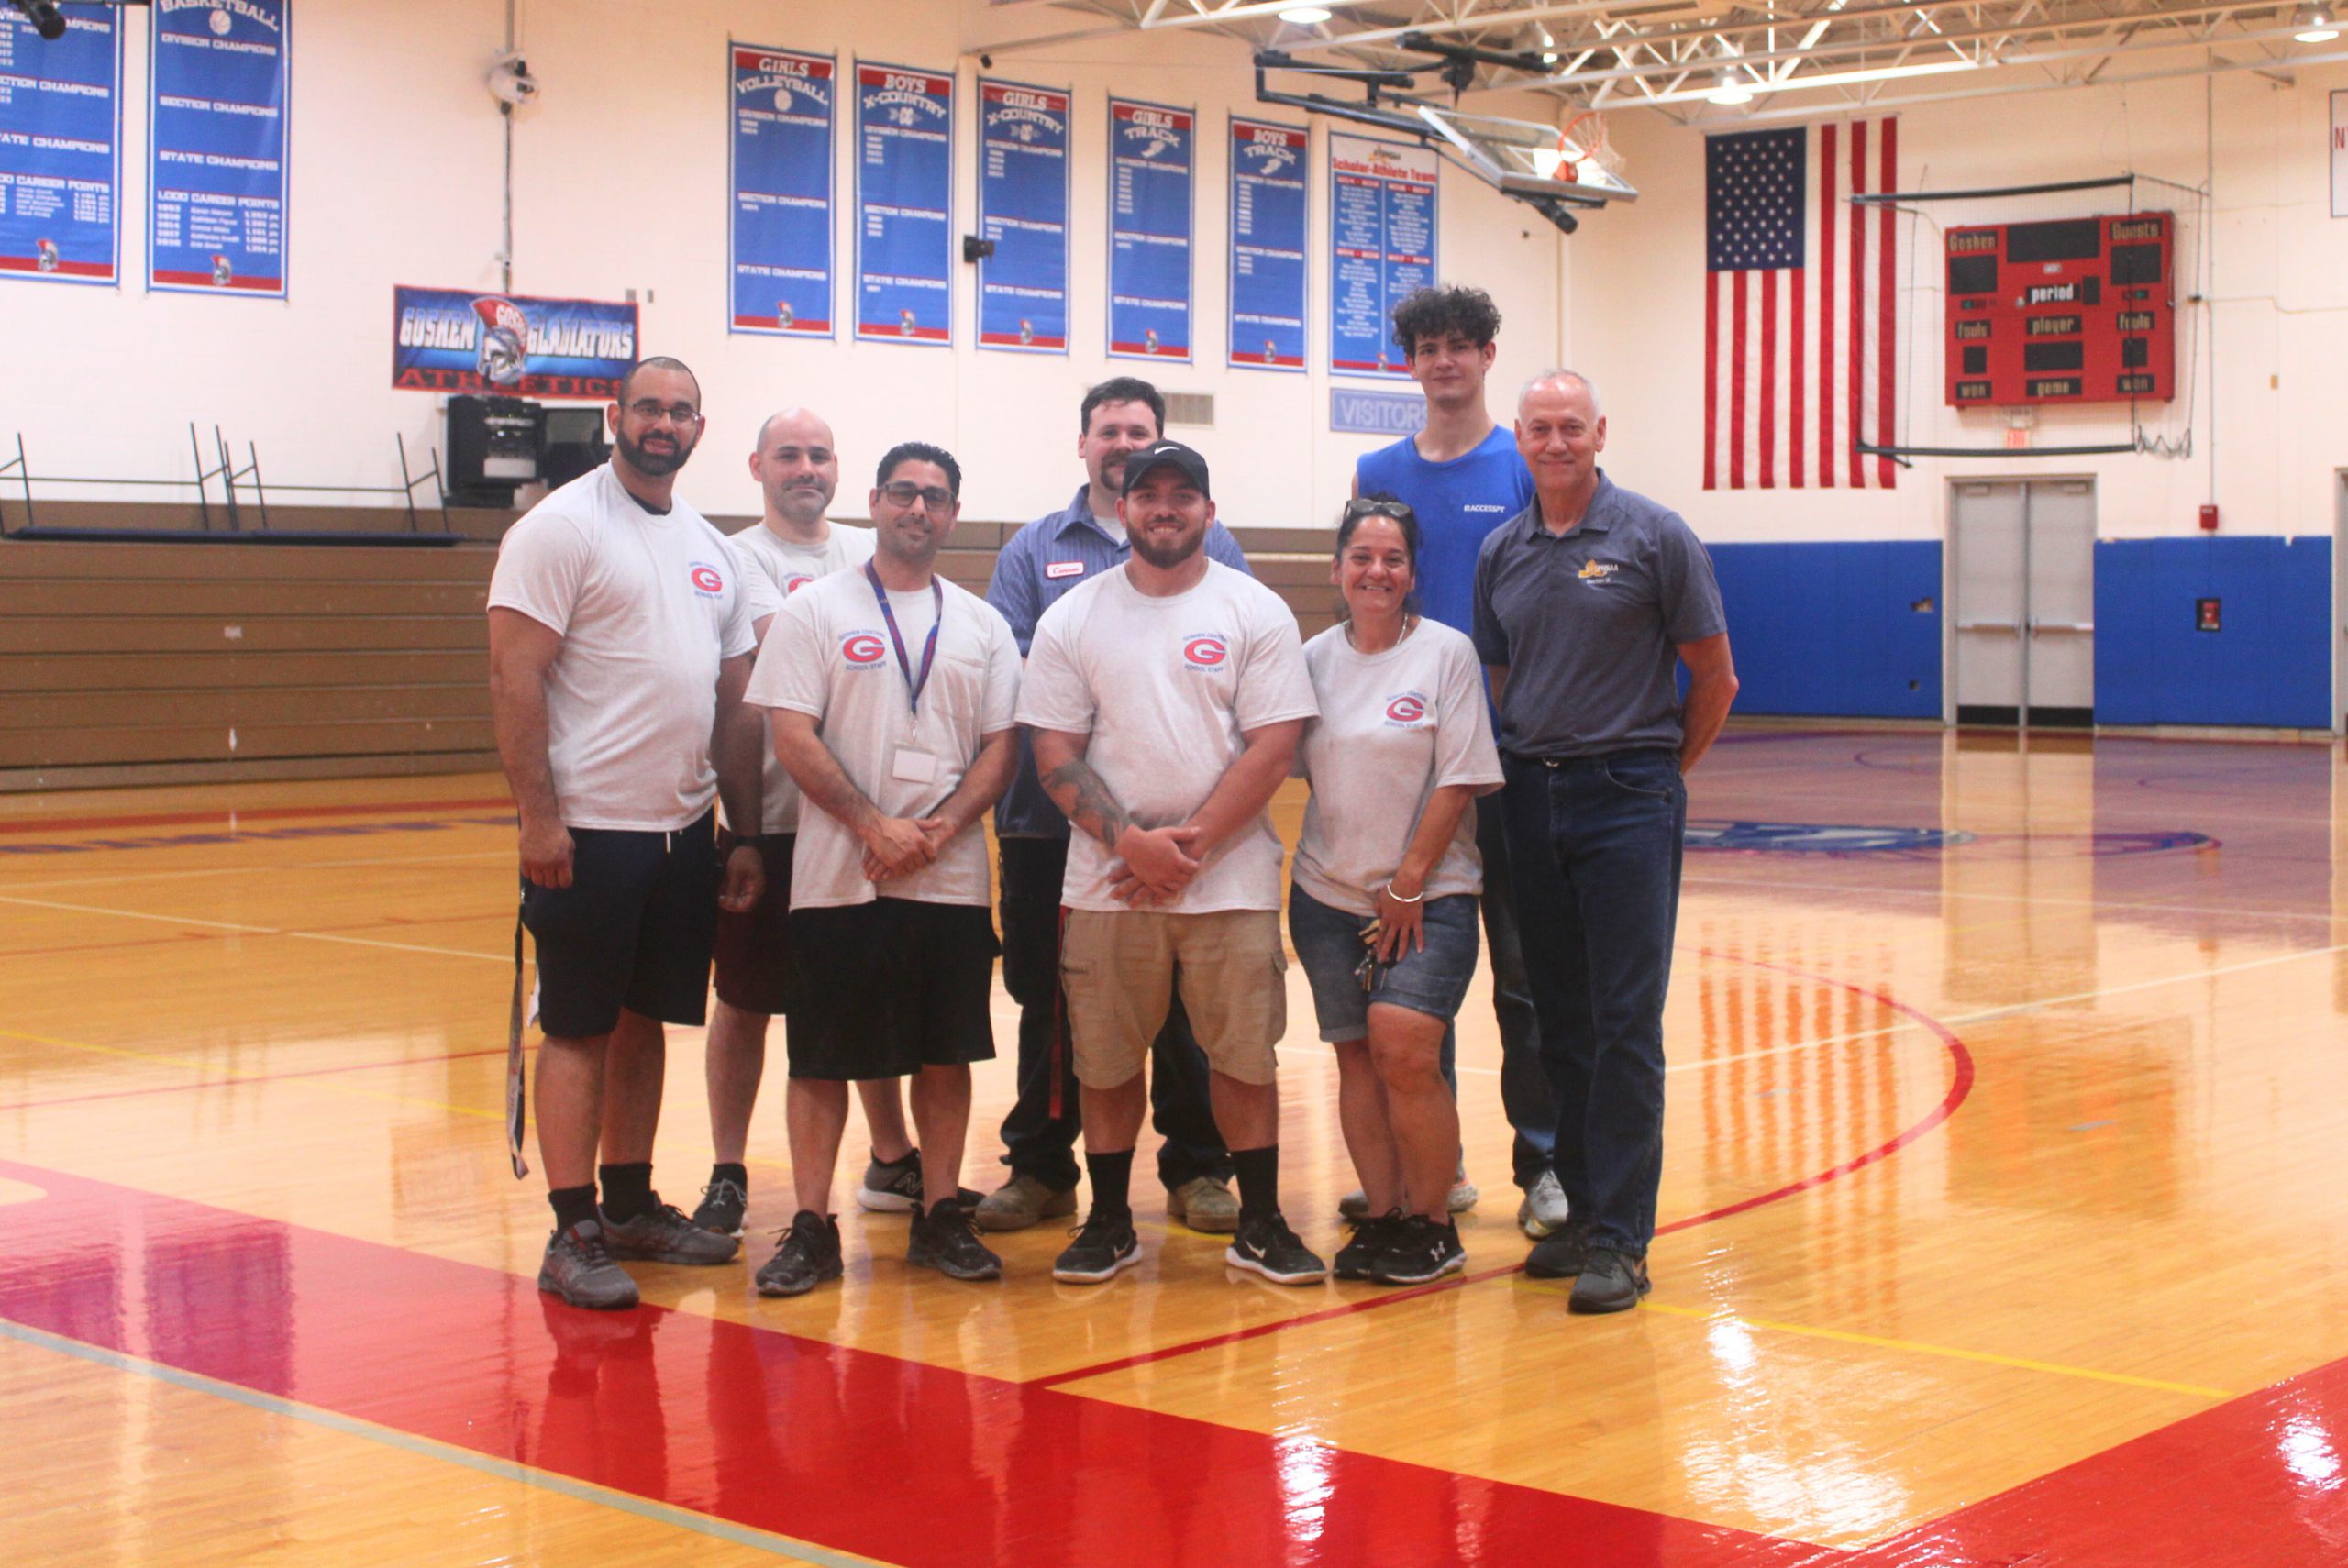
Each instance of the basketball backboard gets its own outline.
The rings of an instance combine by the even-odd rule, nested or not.
[[[1611,202],[1636,200],[1638,192],[1621,176],[1621,160],[1605,143],[1602,116],[1586,114],[1569,121],[1565,131],[1545,124],[1472,114],[1417,102],[1414,112],[1464,164],[1503,193],[1520,198],[1546,198],[1577,205],[1600,206]]]

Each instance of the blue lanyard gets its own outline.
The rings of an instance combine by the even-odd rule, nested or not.
[[[877,596],[907,689],[910,712],[917,718],[919,699],[930,676],[943,620],[943,586],[933,577],[935,617],[925,641],[925,650],[917,677],[912,665],[887,593],[869,559],[863,569]]]

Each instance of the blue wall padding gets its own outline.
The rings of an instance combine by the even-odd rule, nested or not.
[[[2331,540],[2324,536],[2286,539],[2271,536],[2098,541],[2096,547],[2096,718],[2101,723],[2161,723],[2327,728],[2331,725]],[[2222,630],[2213,633],[2196,630],[2196,602],[2210,597],[2220,599]]]
[[[1942,546],[1937,540],[1708,545],[1722,595],[1740,688],[1735,712],[1789,715],[1940,718],[1942,712]]]

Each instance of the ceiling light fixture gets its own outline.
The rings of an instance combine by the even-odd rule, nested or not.
[[[1783,79],[1764,76],[1722,83],[1711,87],[1695,87],[1641,99],[1647,105],[1699,101],[1723,103],[1744,101],[1720,95],[1724,91],[1742,92],[1749,95],[1778,93],[1977,70],[1986,62],[1971,59],[1955,59],[1947,61],[1804,75]]]
[[[1752,89],[1732,70],[1723,70],[1719,75],[1716,85],[1704,95],[1713,104],[1724,105],[1736,105],[1751,102],[1755,94]]]
[[[1324,23],[1332,19],[1333,12],[1323,6],[1301,5],[1288,7],[1277,13],[1279,20],[1294,25],[1308,26]]]
[[[2341,35],[2335,19],[2325,6],[2319,5],[2301,6],[2295,18],[2298,29],[2294,36],[2298,42],[2319,43],[2333,40]]]

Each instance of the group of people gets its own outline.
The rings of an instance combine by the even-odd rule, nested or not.
[[[871,1139],[858,1203],[911,1214],[906,1262],[969,1281],[1002,1273],[985,1236],[1075,1214],[1080,1177],[1090,1197],[1053,1277],[1102,1283],[1138,1262],[1131,1169],[1143,1120],[1154,1119],[1168,1219],[1229,1236],[1227,1264],[1284,1285],[1331,1273],[1282,1215],[1276,1050],[1287,1030],[1281,844],[1268,806],[1291,775],[1311,790],[1286,900],[1289,935],[1339,1069],[1339,1120],[1357,1177],[1337,1276],[1424,1284],[1464,1264],[1455,1213],[1478,1199],[1462,1165],[1452,1024],[1488,944],[1529,1272],[1573,1279],[1574,1310],[1620,1311],[1644,1295],[1662,1150],[1663,1028],[1689,770],[1717,735],[1736,689],[1718,593],[1704,550],[1679,517],[1606,479],[1598,389],[1570,370],[1536,377],[1504,431],[1485,406],[1500,316],[1482,292],[1449,286],[1418,293],[1396,310],[1396,338],[1428,400],[1425,429],[1361,460],[1332,552],[1341,623],[1309,641],[1220,522],[1206,458],[1164,435],[1161,395],[1132,377],[1091,388],[1079,409],[1083,488],[1002,546],[984,599],[936,570],[960,512],[961,468],[939,447],[902,442],[877,463],[867,530],[827,521],[840,465],[829,426],[800,408],[767,419],[749,459],[765,515],[728,540],[673,494],[703,425],[699,384],[673,359],[637,364],[612,408],[612,462],[547,497],[506,534],[490,594],[492,687],[500,750],[519,808],[523,921],[535,938],[538,977],[537,1141],[556,1216],[538,1284],[577,1307],[634,1306],[627,1260],[717,1265],[736,1257],[750,1194],[746,1144],[772,1016],[785,1018],[793,1219],[754,1279],[761,1295],[796,1296],[844,1272],[831,1192],[854,1082]],[[714,961],[706,1069],[715,1165],[693,1215],[664,1203],[650,1183],[668,1023],[702,1024]],[[1002,1126],[1007,1179],[985,1196],[961,1187],[975,1063],[995,1055],[989,1003],[996,956],[1020,1013],[1016,1102]],[[981,817],[992,810],[1001,854],[1000,939]]]

